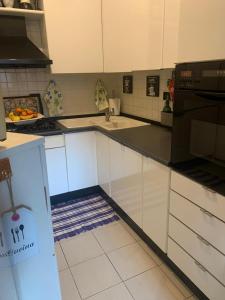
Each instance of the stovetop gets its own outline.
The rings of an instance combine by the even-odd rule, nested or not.
[[[35,123],[23,125],[18,125],[20,126],[13,124],[7,124],[7,130],[8,132],[12,132],[28,134],[32,134],[43,135],[47,133],[53,133],[57,131],[61,130],[61,128],[57,121],[43,118],[35,122]]]

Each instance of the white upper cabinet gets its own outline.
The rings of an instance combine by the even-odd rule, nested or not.
[[[69,0],[65,1],[53,0],[43,0],[44,4],[46,29],[49,53],[50,58],[53,60],[52,71],[54,73],[97,73],[103,71],[102,34],[101,13],[101,0]]]
[[[165,0],[164,26],[163,51],[163,56],[162,67],[163,69],[168,68],[174,68],[175,64],[178,60],[178,37],[179,27],[180,5],[180,1],[182,0]]]
[[[122,72],[138,70],[160,69],[162,65],[162,54],[163,32],[164,0],[122,0],[102,0],[103,36],[104,62],[104,72]]]
[[[178,59],[179,62],[208,60],[219,59],[225,59],[225,41],[224,37],[225,31],[225,20],[224,16],[225,8],[225,0],[187,0],[181,0],[181,7],[179,29],[179,36]]]

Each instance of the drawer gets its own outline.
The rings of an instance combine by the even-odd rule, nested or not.
[[[170,215],[169,220],[169,236],[174,240],[195,259],[199,262],[212,274],[223,284],[225,285],[225,256],[218,251],[213,247],[206,241],[192,231],[176,219]]]
[[[225,197],[212,191],[193,181],[189,179],[184,176],[172,171],[171,180],[171,189],[205,209],[222,220],[225,221],[225,216],[224,212],[225,206]]]
[[[168,242],[168,255],[171,260],[180,268],[187,277],[189,277],[192,282],[211,300],[224,300],[225,291],[225,287],[221,284],[213,277],[196,261],[190,256],[180,247],[171,239],[169,237]]]
[[[190,201],[182,197],[171,190],[170,195],[170,214],[174,215],[178,219],[210,243],[216,248],[225,254],[225,223],[221,221],[203,209],[190,202]]]
[[[51,136],[45,137],[45,149],[47,149],[63,147],[65,146],[64,135],[55,135]]]

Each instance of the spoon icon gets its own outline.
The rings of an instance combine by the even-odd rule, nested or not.
[[[20,229],[22,233],[23,239],[24,241],[24,225],[21,224],[19,227],[19,229]]]

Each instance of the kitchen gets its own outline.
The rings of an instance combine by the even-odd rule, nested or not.
[[[8,117],[11,109],[15,111],[27,98],[45,118],[23,125],[17,121],[7,120],[7,139],[0,143],[0,163],[1,233],[8,232],[13,247],[27,236],[25,221],[37,226],[28,245],[36,244],[38,249],[16,256],[6,261],[1,252],[0,270],[2,279],[0,299],[137,299],[224,299],[224,221],[224,144],[223,140],[224,54],[224,4],[222,0],[210,1],[161,0],[121,1],[102,0],[61,2],[49,0],[32,3],[32,10],[15,7],[0,7],[1,40],[6,41],[5,34],[11,26],[17,32],[26,25],[26,35],[45,55],[40,68],[40,60],[25,61],[16,56],[20,52],[15,40],[13,57],[7,57],[8,52],[0,49],[0,87]],[[69,228],[61,224],[61,211],[67,211],[63,218],[67,220],[67,214],[92,210],[91,201],[100,207],[101,218],[95,218],[84,225]],[[11,17],[21,17],[16,21],[24,23],[17,27]],[[116,106],[108,108],[109,99]],[[4,130],[5,118],[1,116],[2,126]],[[53,97],[58,104],[50,105]],[[8,49],[5,42],[0,48]],[[6,244],[1,236],[0,245]],[[57,231],[57,226],[62,227],[62,232]],[[8,217],[12,212],[15,220]],[[99,109],[104,104],[107,109]]]

